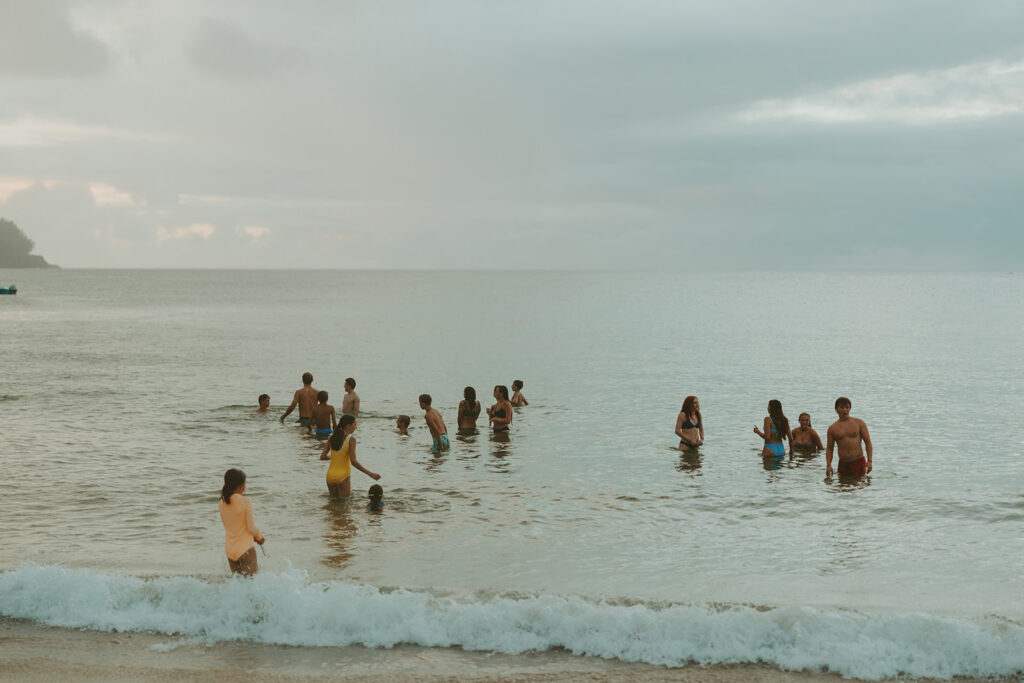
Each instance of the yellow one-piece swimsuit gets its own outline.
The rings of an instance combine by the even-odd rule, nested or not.
[[[349,453],[349,442],[351,435],[346,437],[340,450],[335,450],[331,447],[331,458],[329,467],[326,474],[326,480],[327,484],[333,486],[341,483],[350,476],[351,468]]]

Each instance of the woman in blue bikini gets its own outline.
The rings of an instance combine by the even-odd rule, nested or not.
[[[761,454],[763,458],[770,458],[781,459],[786,455],[786,449],[782,439],[787,439],[790,445],[790,452],[792,452],[792,433],[790,429],[788,418],[784,415],[780,401],[773,399],[768,404],[768,416],[764,418],[764,427],[763,431],[754,426],[753,432],[764,440],[764,447]]]

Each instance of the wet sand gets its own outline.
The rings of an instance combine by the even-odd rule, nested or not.
[[[563,651],[518,655],[494,655],[450,649],[403,646],[390,649],[285,647],[236,642],[205,646],[161,635],[141,633],[110,633],[53,628],[16,620],[0,620],[0,681],[199,681],[212,683],[345,680],[350,681],[618,681],[681,681],[689,683],[808,683],[816,681],[834,683],[845,679],[826,673],[786,672],[762,665],[663,667],[575,656]],[[993,679],[956,678],[958,683]],[[923,683],[934,679],[899,679]]]

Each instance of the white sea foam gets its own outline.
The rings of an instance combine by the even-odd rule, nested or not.
[[[259,574],[255,579],[212,582],[188,577],[140,578],[80,569],[29,564],[0,574],[0,616],[34,620],[48,625],[112,631],[151,631],[201,643],[240,640],[297,646],[342,646],[391,647],[400,643],[514,654],[560,647],[573,653],[665,665],[766,662],[787,670],[833,671],[849,677],[873,679],[901,675],[947,678],[959,675],[989,676],[1014,674],[1024,670],[1024,626],[1002,618],[960,619],[918,614],[867,614],[846,610],[824,611],[808,608],[759,609],[743,605],[615,604],[574,597],[543,595],[527,597],[490,596],[442,597],[423,591],[387,590],[348,582],[311,583],[303,570]]]

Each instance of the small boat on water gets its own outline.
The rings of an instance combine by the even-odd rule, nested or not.
[[[13,284],[6,288],[0,288],[0,295],[17,295],[17,286]]]

